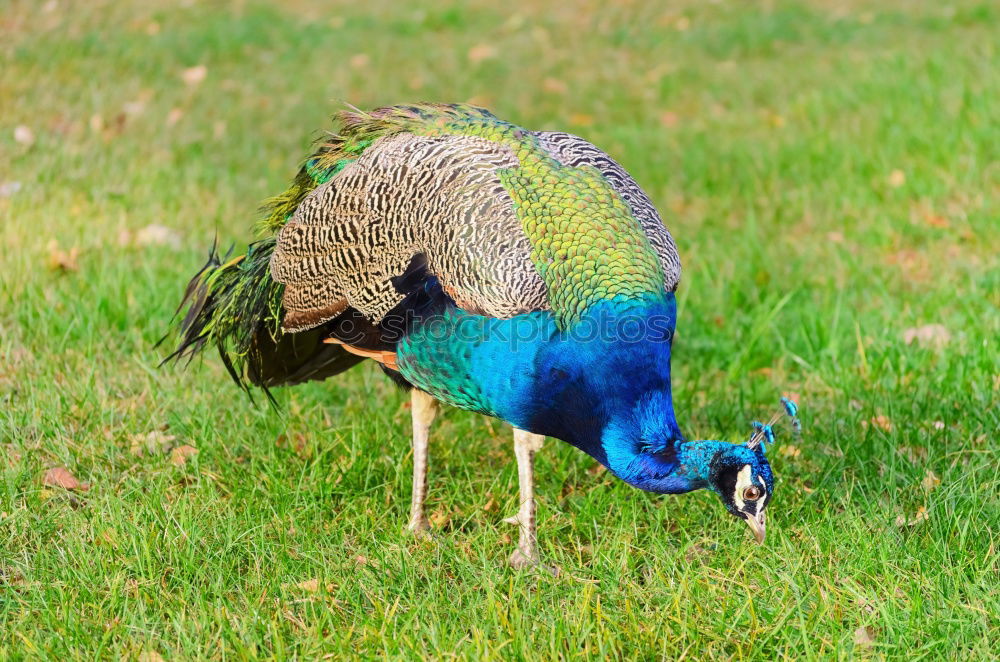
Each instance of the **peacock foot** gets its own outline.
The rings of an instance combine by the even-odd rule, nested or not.
[[[511,567],[517,570],[522,570],[531,568],[543,571],[555,577],[559,575],[561,570],[556,566],[551,566],[540,563],[537,553],[528,553],[519,547],[514,550],[509,559],[509,563]]]
[[[528,553],[520,548],[516,548],[511,555],[509,559],[509,562],[512,567],[519,570],[539,565],[539,561],[537,553]]]
[[[429,522],[426,517],[421,517],[417,518],[411,519],[406,528],[409,533],[418,539],[425,540],[429,540],[433,539],[433,535],[431,531]]]

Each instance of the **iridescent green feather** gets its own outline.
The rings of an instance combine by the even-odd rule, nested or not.
[[[497,118],[486,110],[466,105],[419,104],[382,108],[369,113],[357,110],[345,111],[338,116],[342,131],[329,137],[303,164],[287,191],[266,201],[258,231],[265,237],[249,247],[245,255],[223,263],[213,249],[209,262],[191,281],[180,308],[189,307],[181,326],[181,344],[172,357],[192,355],[208,343],[216,346],[237,383],[256,382],[264,359],[253,351],[258,334],[267,333],[274,342],[280,337],[283,286],[271,278],[269,267],[278,231],[291,219],[301,202],[317,187],[329,181],[380,138],[401,133],[429,136],[474,136],[507,146],[517,156],[520,166],[499,172],[501,182],[510,196],[523,229],[532,244],[531,260],[547,286],[550,305],[561,329],[573,325],[588,307],[602,300],[629,299],[663,290],[663,273],[654,250],[630,208],[599,171],[591,167],[565,167],[545,151],[534,134]]]
[[[258,230],[264,237],[249,246],[245,254],[231,259],[221,258],[213,245],[207,263],[189,283],[179,309],[188,308],[179,326],[180,344],[167,360],[193,356],[206,345],[215,345],[236,383],[245,388],[246,382],[259,383],[266,357],[259,354],[260,334],[266,334],[275,343],[282,334],[280,329],[283,312],[281,301],[284,286],[271,278],[270,260],[275,248],[277,231],[287,223],[302,200],[317,187],[327,182],[360,155],[372,143],[372,139],[351,133],[331,136],[305,161],[288,189],[264,202]]]
[[[500,180],[512,201],[524,231],[532,246],[531,260],[547,286],[549,303],[561,329],[574,325],[587,308],[600,301],[635,298],[664,290],[664,275],[656,253],[629,206],[595,167],[565,167],[543,148],[535,134],[497,118],[483,109],[465,105],[422,104],[381,109],[369,113],[355,112],[341,114],[345,131],[371,139],[400,132],[429,136],[452,135],[479,137],[511,148],[520,165],[500,172]]]

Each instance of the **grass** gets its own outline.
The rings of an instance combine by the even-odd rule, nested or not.
[[[1000,625],[998,430],[1000,426],[1000,235],[997,231],[1000,145],[1000,11],[986,1],[690,3],[654,9],[654,3],[419,4],[379,1],[329,6],[295,3],[4,3],[0,19],[0,246],[0,659],[206,659],[360,657],[733,659],[995,659]],[[657,203],[680,246],[685,265],[675,357],[675,394],[682,427],[690,438],[743,438],[749,420],[768,414],[783,390],[801,397],[806,434],[771,453],[780,488],[770,508],[768,544],[760,549],[709,493],[667,498],[644,494],[593,470],[591,459],[551,439],[538,461],[542,555],[563,570],[557,577],[507,568],[517,487],[509,433],[500,423],[452,409],[433,429],[430,505],[438,536],[429,543],[404,536],[410,476],[406,398],[368,365],[331,382],[278,391],[283,414],[247,402],[212,358],[185,371],[156,368],[163,352],[153,348],[216,231],[225,240],[248,241],[257,203],[282,187],[333,110],[345,100],[361,107],[417,99],[474,100],[527,127],[570,129],[603,146],[624,163]],[[92,484],[87,493],[46,487],[42,474],[59,465]],[[934,323],[949,333],[941,345],[904,342],[905,331]],[[186,443],[200,451],[180,467],[172,463],[170,449]],[[204,81],[186,84],[181,72],[202,65]]]

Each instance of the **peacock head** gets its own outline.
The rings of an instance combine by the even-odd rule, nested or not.
[[[707,480],[709,488],[719,496],[726,509],[734,516],[746,520],[757,542],[763,544],[765,537],[765,509],[771,498],[774,487],[773,474],[765,455],[763,442],[751,447],[747,444],[729,444],[717,451],[709,462]]]
[[[730,444],[717,451],[708,463],[709,467],[707,481],[711,489],[718,494],[727,510],[733,515],[746,521],[758,543],[763,544],[765,537],[765,509],[771,498],[774,488],[773,475],[765,454],[766,446],[775,442],[774,424],[787,415],[794,435],[799,436],[801,427],[798,417],[798,405],[787,397],[782,397],[780,411],[767,423],[754,422],[752,434],[745,444]]]
[[[766,445],[775,441],[774,425],[786,414],[790,419],[793,432],[797,436],[800,430],[796,404],[787,399],[782,400],[783,410],[768,423],[753,423],[754,432],[746,443],[732,443],[714,440],[685,441],[673,421],[667,393],[655,397],[646,397],[630,410],[631,415],[612,422],[606,427],[602,436],[603,461],[614,474],[629,484],[644,490],[659,493],[682,493],[705,488],[715,492],[732,515],[746,521],[758,543],[763,543],[765,536],[765,510],[774,492],[774,479],[765,451]]]

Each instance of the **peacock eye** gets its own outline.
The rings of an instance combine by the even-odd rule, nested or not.
[[[761,497],[761,492],[760,488],[754,486],[750,486],[745,489],[743,495],[745,501],[752,501],[756,500]]]

